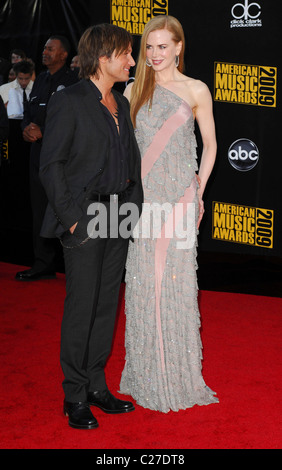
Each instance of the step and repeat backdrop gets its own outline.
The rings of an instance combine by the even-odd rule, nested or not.
[[[130,31],[134,37],[133,55],[137,58],[140,40],[145,24],[155,15],[170,14],[178,18],[183,26],[186,38],[185,73],[208,84],[213,99],[218,145],[217,161],[205,194],[205,217],[202,223],[199,238],[199,249],[206,251],[282,257],[282,163],[281,140],[282,131],[281,88],[282,58],[281,54],[282,36],[279,21],[279,0],[198,0],[123,0],[53,1],[1,1],[0,13],[0,56],[8,59],[8,51],[14,48],[26,49],[27,55],[35,60],[38,71],[41,65],[41,55],[44,43],[53,32],[64,34],[70,39],[74,56],[80,35],[91,24],[106,22],[116,24]],[[201,142],[196,124],[199,160],[201,153]]]

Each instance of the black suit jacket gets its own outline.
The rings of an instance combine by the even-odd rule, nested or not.
[[[48,238],[57,237],[61,238],[64,233],[85,215],[84,202],[89,194],[95,190],[95,184],[107,165],[110,148],[110,142],[107,123],[98,101],[88,81],[84,79],[74,85],[64,89],[53,95],[49,102],[42,148],[40,159],[40,178],[46,191],[49,202],[42,227],[41,235]],[[126,98],[119,93],[113,90],[114,95],[118,105],[123,107],[130,131],[129,179],[134,183],[127,191],[127,201],[136,204],[141,214],[143,195],[141,179],[141,159],[129,113],[129,104]],[[79,229],[79,223],[75,233],[83,239],[84,234]]]
[[[68,87],[78,82],[78,76],[64,65],[60,70],[51,75],[48,70],[40,73],[35,80],[28,100],[24,105],[24,117],[21,124],[22,130],[32,122],[37,124],[40,128],[43,136],[44,135],[47,105],[51,95],[56,92],[57,94],[57,89]],[[40,156],[42,140],[38,140],[31,144],[31,159],[32,165],[38,172],[39,168],[39,156]]]

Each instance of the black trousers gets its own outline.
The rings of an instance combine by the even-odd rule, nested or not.
[[[39,167],[41,144],[39,143],[33,143],[32,145],[30,159],[30,195],[32,211],[32,227],[33,245],[34,257],[33,268],[39,271],[46,269],[53,270],[56,268],[55,263],[56,251],[58,248],[58,240],[50,238],[44,238],[40,236],[41,229],[46,209],[48,204],[48,200],[44,189],[39,177]]]
[[[119,291],[128,249],[128,240],[121,238],[90,238],[86,243],[74,248],[64,248],[65,269],[66,277],[66,296],[61,331],[61,364],[65,378],[63,384],[66,400],[70,402],[86,401],[88,391],[103,390],[107,388],[104,369],[108,357],[110,353],[118,303]]]

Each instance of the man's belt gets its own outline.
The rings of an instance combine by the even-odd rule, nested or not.
[[[126,191],[123,191],[123,192],[112,194],[106,194],[92,193],[86,198],[89,200],[95,202],[123,202],[127,199],[125,199]]]

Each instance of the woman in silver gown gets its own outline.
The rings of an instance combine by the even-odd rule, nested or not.
[[[216,153],[216,142],[211,97],[207,86],[202,82],[183,75],[184,39],[183,28],[173,16],[154,17],[146,26],[142,37],[135,81],[127,87],[125,93],[131,104],[131,113],[142,158],[142,178],[145,198],[142,215],[134,233],[134,242],[130,244],[126,270],[126,292],[125,296],[126,326],[125,340],[126,360],[120,384],[120,392],[131,396],[143,407],[163,412],[176,411],[198,405],[205,405],[218,402],[214,392],[206,385],[202,376],[202,345],[200,335],[200,316],[198,308],[198,292],[196,272],[197,238],[198,229],[204,210],[202,196],[214,164]],[[203,141],[203,151],[198,175],[194,121],[196,117]]]

